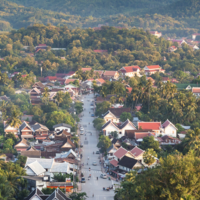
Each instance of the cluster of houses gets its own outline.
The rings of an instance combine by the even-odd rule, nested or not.
[[[141,144],[141,143],[145,137],[153,136],[154,140],[159,142],[160,146],[175,145],[181,143],[181,140],[178,138],[177,129],[174,124],[167,120],[163,123],[159,122],[143,122],[138,120],[138,119],[131,121],[128,119],[124,122],[120,122],[120,115],[125,112],[131,112],[131,108],[111,108],[102,116],[106,123],[102,126],[102,130],[103,134],[109,137],[112,143],[112,144],[107,150],[107,156],[104,157],[105,164],[109,170],[110,173],[113,173],[114,176],[119,176],[123,177],[123,173],[125,173],[136,168],[140,168],[153,167],[158,164],[158,159],[156,158],[154,163],[149,166],[144,163],[143,155],[145,151],[137,147]],[[126,144],[126,149],[122,148],[123,144]]]
[[[50,131],[47,127],[41,124],[37,123],[33,123],[24,121],[19,127],[18,129],[6,124],[4,128],[5,134],[12,133],[18,138],[20,138],[20,140],[14,147],[20,155],[28,157],[27,158],[25,166],[26,176],[24,176],[28,183],[28,189],[31,191],[35,191],[37,188],[41,190],[43,188],[65,188],[67,192],[71,192],[73,188],[73,184],[70,180],[68,183],[64,182],[55,182],[54,175],[59,173],[66,174],[76,174],[78,169],[78,163],[80,160],[80,156],[79,152],[75,143],[72,139],[73,134],[71,131],[71,126],[64,123],[58,124],[53,127],[55,131]]]

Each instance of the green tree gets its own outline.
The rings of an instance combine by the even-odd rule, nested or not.
[[[95,115],[100,116],[106,112],[107,112],[111,105],[110,102],[106,101],[105,101],[101,103],[98,103],[96,106],[96,108]]]
[[[147,165],[151,165],[157,160],[155,159],[157,156],[156,152],[152,149],[147,149],[144,154],[143,156],[144,160],[144,161]]]
[[[44,91],[42,95],[42,102],[46,105],[48,105],[49,101],[49,91],[47,87],[46,88],[45,86]]]
[[[125,122],[128,118],[131,122],[133,119],[133,118],[131,114],[132,113],[124,112],[120,115],[120,121],[123,122]]]
[[[23,115],[17,110],[13,110],[11,114],[11,115],[6,123],[10,125],[11,126],[18,128],[19,128],[19,127],[21,124],[20,116]]]
[[[161,151],[160,150],[159,146],[160,146],[158,141],[154,139],[154,137],[152,136],[148,136],[150,137],[144,137],[142,143],[141,141],[141,145],[139,145],[139,149],[140,148],[146,151],[148,149],[152,149],[157,152]]]
[[[101,152],[105,154],[107,149],[110,147],[111,143],[111,142],[108,136],[101,135],[99,139],[99,141],[97,145],[98,148],[100,148]]]

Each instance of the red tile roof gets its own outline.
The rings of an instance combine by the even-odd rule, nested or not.
[[[169,77],[162,77],[162,80],[165,81],[170,81]]]
[[[57,80],[57,77],[55,76],[49,76],[45,77],[46,81],[47,79],[52,80]]]
[[[141,149],[137,147],[135,147],[130,151],[133,156],[134,154],[134,157],[137,157],[143,153],[145,152]]]
[[[93,50],[93,52],[98,53],[107,53],[109,51],[105,50]]]
[[[99,82],[102,84],[105,83],[105,80],[101,78],[95,80]]]
[[[113,76],[118,72],[116,71],[105,71],[104,74],[104,76]]]
[[[132,88],[130,87],[126,87],[126,88],[128,91],[128,93],[131,93],[132,92]]]
[[[65,82],[66,85],[70,83],[76,81],[74,80],[79,80],[77,79],[66,79]]]
[[[83,72],[88,71],[89,71],[93,68],[82,68],[82,70]]]
[[[154,135],[155,137],[155,133],[153,132],[135,132],[135,137],[136,141],[138,139],[144,139],[142,138],[150,136]]]
[[[76,71],[71,71],[66,74],[69,76],[70,76],[76,73],[74,72]]]
[[[115,167],[119,166],[118,165],[118,161],[117,161],[113,159],[113,160],[110,161],[110,165],[111,164]]]
[[[117,158],[121,159],[128,151],[122,147],[120,147],[114,154]]]
[[[161,67],[158,65],[150,65],[152,66],[147,66],[147,68],[151,70],[154,69],[159,69]]]
[[[155,80],[151,77],[147,77],[147,80],[151,80],[154,84]]]
[[[161,122],[138,122],[138,129],[146,130],[147,129],[156,130],[160,130],[161,124]]]
[[[126,67],[122,67],[124,68],[126,72],[130,72],[137,71],[133,69],[137,69],[141,70],[139,66],[128,66]]]
[[[200,93],[200,87],[193,87],[192,90],[193,93]]]

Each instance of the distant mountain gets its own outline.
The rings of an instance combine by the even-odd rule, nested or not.
[[[134,12],[138,13],[146,11],[152,8],[156,8],[160,6],[167,5],[171,3],[178,1],[176,0],[9,0],[28,7],[32,6],[36,8],[43,8],[43,9],[66,13],[74,15],[87,16],[100,17],[118,14],[123,14],[132,13],[134,16]]]
[[[200,0],[179,0],[175,2],[174,2],[169,5],[160,7],[157,11],[155,9],[151,9],[151,12],[154,13],[156,13],[155,12],[160,14],[165,15],[171,16],[175,18],[195,17],[199,17],[200,15]]]

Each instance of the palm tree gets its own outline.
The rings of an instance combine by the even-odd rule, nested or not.
[[[42,100],[45,104],[46,105],[48,105],[49,101],[49,91],[47,87],[45,87],[44,90]]]
[[[20,124],[21,124],[21,120],[20,119],[21,113],[17,110],[13,110],[10,117],[9,118],[9,119],[6,123],[13,127],[18,128],[19,128]]]
[[[59,108],[60,103],[64,102],[63,101],[63,99],[64,93],[62,91],[58,91],[55,97],[54,98],[58,105]]]
[[[117,97],[113,96],[110,98],[110,101],[113,105],[116,101],[116,98]]]
[[[5,120],[7,112],[7,104],[9,103],[3,100],[1,104],[0,109],[2,113],[2,119]]]

